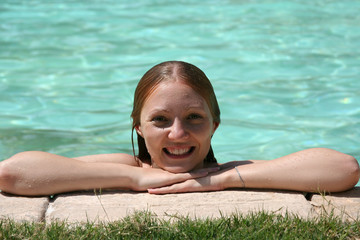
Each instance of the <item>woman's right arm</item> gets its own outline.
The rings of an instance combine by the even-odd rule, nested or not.
[[[173,174],[159,169],[145,168],[127,164],[130,160],[125,158],[133,156],[119,154],[117,160],[112,156],[103,155],[104,161],[95,160],[101,155],[94,157],[88,156],[75,159],[44,152],[32,151],[19,153],[6,160],[0,162],[0,189],[5,192],[20,195],[50,195],[58,193],[81,190],[114,188],[125,189],[129,189],[139,191],[144,191],[150,188],[158,186],[164,186],[189,179],[207,175],[207,172]]]

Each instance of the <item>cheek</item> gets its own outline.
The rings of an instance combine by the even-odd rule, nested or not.
[[[161,143],[162,136],[163,134],[163,130],[161,129],[156,129],[152,127],[145,127],[143,132],[143,136],[147,147],[149,152],[154,152],[155,148],[159,146]]]
[[[204,140],[209,138],[211,139],[212,134],[213,136],[213,129],[210,127],[213,126],[209,123],[207,123],[202,125],[196,126],[194,126],[191,130],[192,133],[200,139],[204,139]]]
[[[146,126],[145,124],[145,127],[143,129],[143,134],[145,139],[157,139],[163,130],[161,128],[160,130],[151,126]]]

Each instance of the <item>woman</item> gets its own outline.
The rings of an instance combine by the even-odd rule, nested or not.
[[[107,188],[128,189],[158,194],[181,192],[222,190],[229,188],[263,188],[318,192],[330,192],[343,191],[351,188],[359,181],[359,165],[354,157],[330,149],[318,148],[301,151],[269,161],[256,160],[236,161],[217,165],[211,146],[211,138],[220,123],[220,110],[211,83],[202,71],[189,63],[173,61],[156,65],[143,76],[136,88],[132,115],[133,127],[138,137],[139,153],[135,156],[120,153],[106,154],[68,158],[44,152],[25,152],[19,153],[0,163],[0,189],[9,193],[23,195],[47,195],[64,192],[98,188]]]

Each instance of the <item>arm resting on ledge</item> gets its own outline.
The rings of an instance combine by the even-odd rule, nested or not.
[[[130,189],[136,191],[145,191],[149,188],[167,186],[178,182],[182,182],[192,178],[196,178],[205,176],[210,172],[215,170],[208,170],[189,173],[179,173],[175,174],[159,169],[139,167],[136,162],[133,156],[125,154],[105,154],[81,157],[74,159],[44,152],[34,151],[28,152],[21,152],[4,161],[0,162],[0,189],[5,192],[20,195],[38,196],[39,195],[50,195],[58,193],[94,189],[108,189],[112,188],[123,189]]]
[[[321,148],[313,148],[294,153],[272,160],[258,160],[236,161],[226,163],[221,165],[221,170],[205,177],[194,180],[189,180],[169,186],[153,189],[149,189],[149,193],[158,194],[200,191],[216,191],[231,188],[246,188],[269,189],[275,189],[301,191],[308,192],[339,192],[351,189],[357,184],[360,174],[358,162],[354,157],[331,149]],[[235,166],[237,166],[238,172],[236,171]]]
[[[17,154],[7,160],[0,162],[0,189],[9,193],[21,195],[49,195],[57,193],[100,188],[109,188],[130,189],[136,191],[148,191],[155,194],[201,191],[213,191],[231,188],[258,188],[290,190],[313,192],[336,192],[348,190],[357,184],[360,174],[358,162],[354,157],[334,150],[323,148],[313,148],[294,153],[272,160],[259,160],[237,161],[227,163],[220,165],[220,171],[214,172],[219,169],[202,169],[187,173],[171,173],[160,169],[139,167],[132,156],[124,154],[112,154],[87,156],[74,159],[43,152],[25,152]],[[234,168],[236,165],[241,175],[242,180]]]
[[[302,191],[313,192],[338,192],[350,189],[356,185],[359,179],[359,166],[357,160],[351,156],[331,149],[321,148],[313,148],[294,153],[269,161],[265,161],[259,164],[250,164],[237,167],[242,175],[247,187],[252,188],[265,188],[282,189]]]

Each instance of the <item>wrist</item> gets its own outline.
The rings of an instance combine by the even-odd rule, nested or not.
[[[134,191],[143,191],[147,189],[143,189],[143,187],[141,183],[141,179],[142,178],[138,177],[142,175],[141,170],[143,169],[140,167],[135,167],[129,176],[129,181],[130,189]]]
[[[234,168],[236,171],[240,181],[241,181],[242,187],[243,188],[245,188],[245,183],[241,175],[239,170],[238,169],[236,165]]]
[[[227,177],[225,183],[226,184],[225,188],[245,188],[245,182],[241,174],[241,170],[233,167],[234,168],[230,168],[227,172]]]

